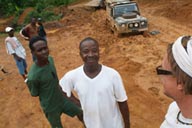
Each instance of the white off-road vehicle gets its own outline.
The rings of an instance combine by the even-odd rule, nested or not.
[[[148,30],[148,23],[147,18],[144,17],[140,15],[140,11],[137,3],[132,1],[126,0],[105,0],[106,11],[107,13],[107,18],[106,20],[107,24],[112,31],[117,35],[124,33],[141,32],[143,33]]]

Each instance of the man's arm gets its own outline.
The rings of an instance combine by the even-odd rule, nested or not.
[[[123,101],[125,102],[118,102],[118,103],[120,110],[121,113],[124,121],[125,127],[126,128],[130,128],[130,121],[129,114],[129,110],[128,106],[127,101]]]
[[[65,96],[73,102],[78,106],[81,107],[81,105],[79,99],[76,98],[73,94],[74,93],[71,93],[71,97],[67,97],[66,93],[64,92],[63,92]]]
[[[27,85],[29,89],[31,96],[35,97],[38,96],[39,96],[38,82],[36,81],[31,81],[27,79],[26,82]]]
[[[62,89],[60,85],[59,87],[62,92],[65,98],[66,97],[68,99],[81,108],[81,105],[79,99],[76,98],[73,94],[72,92],[70,97],[67,96],[67,95]],[[82,122],[85,128],[86,128],[85,123],[84,125],[83,115],[83,111],[81,114],[77,115],[78,119]]]
[[[20,61],[22,58],[20,57],[15,53],[12,54],[16,60]]]
[[[27,31],[26,32],[26,28],[22,28],[24,29],[21,29],[19,33],[20,33],[20,34],[25,40],[29,40],[29,35]]]
[[[71,93],[71,97],[68,97],[66,93],[62,90],[61,86],[59,86],[60,89],[65,97],[70,100],[78,106],[81,107],[81,105],[79,99],[76,98],[73,94],[74,93]]]

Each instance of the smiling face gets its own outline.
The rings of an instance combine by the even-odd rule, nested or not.
[[[37,61],[38,62],[43,63],[48,61],[49,51],[48,47],[46,42],[42,40],[39,40],[33,44],[34,51],[33,49],[32,54],[36,57]]]
[[[80,45],[80,55],[82,59],[84,62],[85,66],[96,66],[98,65],[99,57],[99,47],[98,43],[93,40],[90,39],[88,40],[83,41]]]

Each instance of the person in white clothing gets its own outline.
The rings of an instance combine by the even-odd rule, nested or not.
[[[25,80],[27,76],[27,68],[26,57],[26,53],[24,48],[20,42],[14,35],[14,29],[11,27],[6,27],[5,30],[6,33],[8,33],[8,37],[5,40],[6,47],[7,51],[8,54],[13,55],[15,61],[18,69],[19,71],[19,72],[23,78]]]
[[[80,101],[83,111],[86,128],[130,128],[129,111],[127,100],[127,96],[124,87],[120,74],[114,69],[101,64],[99,64],[99,45],[97,41],[91,37],[87,37],[81,41],[79,47],[80,51],[80,55],[85,64],[75,69],[70,71],[63,76],[60,81],[61,88],[65,92],[69,98],[72,94],[72,90],[76,91]]]
[[[165,119],[161,125],[160,128],[191,128],[192,126],[192,40],[191,36],[181,36],[173,43],[168,45],[167,51],[162,62],[162,65],[157,67],[156,70],[158,75],[159,75],[164,88],[164,94],[173,99],[174,100],[170,105],[166,114]]]

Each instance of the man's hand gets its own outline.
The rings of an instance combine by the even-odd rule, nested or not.
[[[19,61],[23,60],[22,59],[22,58],[15,54],[13,54],[14,58]]]

